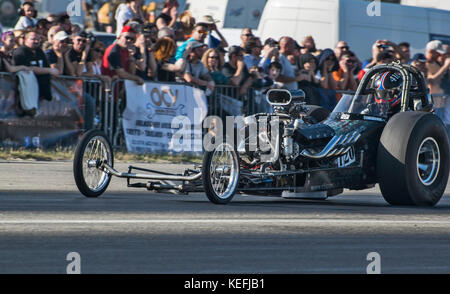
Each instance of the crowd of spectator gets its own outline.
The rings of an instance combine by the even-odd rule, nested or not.
[[[397,44],[388,40],[377,40],[372,47],[372,58],[363,61],[350,49],[352,45],[340,40],[334,48],[317,48],[313,36],[305,36],[301,41],[285,36],[276,41],[272,38],[261,40],[248,28],[242,29],[241,44],[229,44],[216,26],[217,21],[210,16],[194,19],[188,10],[178,14],[179,7],[176,0],[167,0],[161,14],[155,16],[148,12],[148,8],[143,8],[142,0],[127,0],[117,7],[114,18],[115,24],[103,23],[104,28],[111,31],[115,29],[117,40],[107,47],[93,35],[72,24],[69,15],[52,15],[46,19],[37,19],[33,2],[25,2],[22,6],[22,15],[13,31],[4,32],[1,37],[0,60],[0,71],[14,72],[26,70],[34,72],[38,77],[39,85],[47,85],[51,75],[97,77],[109,85],[116,79],[124,79],[133,81],[140,85],[148,81],[173,82],[187,83],[204,89],[211,94],[218,85],[228,85],[240,87],[239,95],[244,95],[250,87],[263,91],[271,88],[304,89],[310,102],[332,108],[340,98],[337,90],[354,91],[367,70],[373,66],[398,60],[416,66],[426,77],[432,94],[442,94],[436,101],[437,112],[450,126],[450,101],[443,96],[450,95],[450,48],[440,41],[428,42],[425,53],[411,56],[409,43],[405,42]],[[41,87],[40,98],[51,99],[48,86]]]

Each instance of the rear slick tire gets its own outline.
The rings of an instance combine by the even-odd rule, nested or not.
[[[392,205],[431,206],[436,205],[441,198],[446,188],[449,174],[449,142],[445,126],[437,116],[430,113],[418,112],[402,112],[391,118],[384,130],[379,143],[377,163],[377,174],[380,188],[385,200]]]

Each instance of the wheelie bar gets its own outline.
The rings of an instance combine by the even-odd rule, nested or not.
[[[106,163],[103,163],[102,166],[106,171],[114,176],[121,178],[137,179],[154,180],[180,181],[186,181],[190,182],[195,181],[201,179],[202,175],[201,173],[191,176],[187,176],[165,175],[153,175],[145,174],[127,173],[123,173],[119,172],[112,167]]]

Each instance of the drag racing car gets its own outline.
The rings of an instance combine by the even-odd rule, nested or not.
[[[214,204],[228,204],[237,193],[241,194],[305,199],[323,199],[343,193],[344,189],[357,190],[372,188],[378,183],[385,201],[393,205],[435,206],[441,198],[447,185],[449,173],[449,141],[444,124],[433,112],[432,98],[421,73],[413,67],[396,63],[375,66],[366,73],[354,95],[344,95],[330,115],[320,107],[306,105],[304,91],[272,90],[267,93],[267,101],[273,108],[273,113],[260,113],[243,118],[242,124],[223,136],[216,135],[205,149],[202,167],[187,170],[180,174],[169,174],[130,166],[128,173],[117,172],[113,167],[113,153],[107,138],[99,131],[92,131],[86,134],[77,147],[74,163],[75,180],[81,193],[89,197],[98,197],[106,190],[112,176],[127,178],[129,187],[142,187],[153,191],[174,190],[185,193],[202,191]],[[134,179],[144,179],[146,183],[130,183]],[[144,174],[131,173],[134,169],[144,172]]]

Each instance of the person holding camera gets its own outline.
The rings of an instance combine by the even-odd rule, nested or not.
[[[333,77],[337,84],[337,90],[346,90],[357,91],[358,84],[355,78],[354,72],[358,65],[358,62],[355,54],[351,51],[347,51],[342,53],[339,61],[339,69],[333,72]]]
[[[372,49],[372,58],[365,61],[362,66],[363,69],[373,67],[378,61],[377,62],[377,57],[381,52],[390,51],[394,54],[394,57],[398,60],[408,59],[406,55],[398,45],[388,40],[378,40],[373,44]]]
[[[132,73],[134,73],[143,79],[148,81],[154,79],[157,75],[157,65],[152,47],[153,45],[150,32],[144,32],[138,35],[134,48],[130,52],[131,59],[133,68],[131,70]]]
[[[14,29],[17,30],[25,30],[31,27],[36,27],[37,23],[36,17],[37,15],[37,11],[35,10],[34,3],[28,1],[23,3],[19,12],[21,16],[16,24]]]

